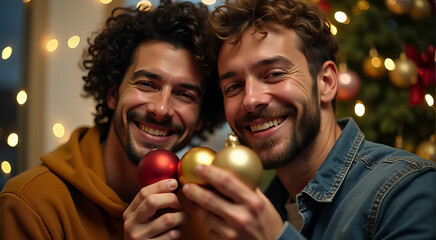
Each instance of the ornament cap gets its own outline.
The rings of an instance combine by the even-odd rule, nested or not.
[[[235,133],[231,132],[229,132],[226,139],[225,140],[225,146],[228,147],[233,147],[240,144],[238,138]]]

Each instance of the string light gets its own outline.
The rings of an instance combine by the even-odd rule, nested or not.
[[[386,58],[384,62],[385,68],[390,71],[394,70],[395,69],[395,65],[394,61],[390,58]]]
[[[355,113],[358,117],[362,117],[365,113],[365,107],[363,103],[361,102],[363,101],[357,100],[354,109]]]
[[[4,48],[2,52],[2,59],[5,60],[9,58],[11,56],[12,52],[12,47],[8,46]]]
[[[16,99],[19,105],[21,105],[25,104],[25,103],[27,100],[27,93],[23,90],[21,90],[17,95]]]
[[[10,174],[11,170],[11,166],[9,162],[7,161],[3,161],[1,164],[1,168],[3,173],[7,175]]]
[[[340,23],[348,24],[349,22],[349,20],[347,14],[341,11],[337,11],[336,13],[335,11],[334,17],[336,20],[337,21]]]
[[[333,35],[336,35],[338,31],[336,26],[332,24],[330,24],[330,30]]]
[[[206,5],[212,5],[216,3],[216,0],[202,0],[202,2]]]
[[[146,0],[141,0],[143,1],[139,1],[136,6],[136,8],[137,8],[141,11],[147,11],[151,9],[152,5],[150,1]]]
[[[73,35],[70,39],[69,37],[68,44],[68,46],[73,49],[74,48],[75,48],[79,45],[80,41],[80,37],[76,35],[74,37]]]
[[[8,136],[7,141],[7,142],[10,147],[14,147],[17,146],[19,138],[18,139],[18,134],[14,133],[12,133]]]
[[[53,133],[56,137],[60,138],[64,136],[65,132],[64,126],[62,124],[58,123],[57,123],[53,125]]]
[[[430,94],[426,94],[425,97],[426,103],[427,101],[428,106],[433,106],[434,104],[434,99]]]
[[[47,51],[52,52],[56,50],[58,46],[58,40],[56,39],[52,39],[48,41],[46,47]]]

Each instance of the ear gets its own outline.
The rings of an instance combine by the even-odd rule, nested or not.
[[[112,87],[108,90],[107,97],[107,104],[110,109],[114,110],[116,106],[117,98],[117,89],[116,87]]]
[[[334,62],[329,60],[324,63],[320,72],[318,75],[318,87],[320,96],[319,100],[323,103],[332,102],[335,97],[337,92],[338,82],[338,71],[335,63]]]

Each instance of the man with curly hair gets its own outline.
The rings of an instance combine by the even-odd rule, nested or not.
[[[138,9],[120,8],[114,10],[101,31],[93,40],[89,40],[90,47],[84,55],[83,66],[88,72],[83,78],[85,95],[93,97],[96,102],[95,127],[74,130],[68,143],[41,157],[42,164],[11,179],[0,193],[0,239],[121,239],[125,238],[146,239],[158,236],[163,239],[169,238],[174,239],[181,235],[181,226],[189,221],[189,216],[180,206],[180,201],[174,192],[179,186],[175,179],[162,180],[141,189],[136,167],[145,154],[155,148],[162,148],[176,152],[188,144],[192,136],[205,137],[206,130],[211,132],[224,121],[221,96],[218,84],[210,79],[216,74],[215,66],[206,50],[208,42],[203,33],[208,28],[208,11],[205,5],[186,2],[173,3],[169,1],[162,1],[161,5],[148,11]]]
[[[334,61],[338,47],[327,21],[316,7],[299,0],[233,0],[218,8],[211,15],[211,23],[217,36],[219,83],[223,94],[226,119],[242,142],[253,149],[260,157],[265,169],[275,169],[277,174],[264,194],[258,189],[254,191],[230,173],[213,166],[197,165],[196,173],[206,180],[216,191],[194,184],[183,185],[184,194],[195,203],[193,211],[210,229],[211,239],[259,239],[263,240],[282,239],[435,239],[436,190],[434,186],[436,178],[436,164],[408,152],[365,140],[362,132],[350,117],[336,122],[333,103],[337,92],[338,72]]]

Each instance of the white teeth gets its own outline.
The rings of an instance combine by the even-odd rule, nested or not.
[[[151,135],[160,136],[167,136],[168,132],[169,131],[165,130],[154,129],[150,127],[146,126],[142,124],[140,124],[140,129],[145,132],[146,132]]]
[[[278,118],[280,119],[275,119],[271,121],[266,122],[262,124],[254,125],[250,125],[251,130],[252,132],[256,132],[268,129],[274,126],[277,126],[281,124],[284,120],[283,118]]]

